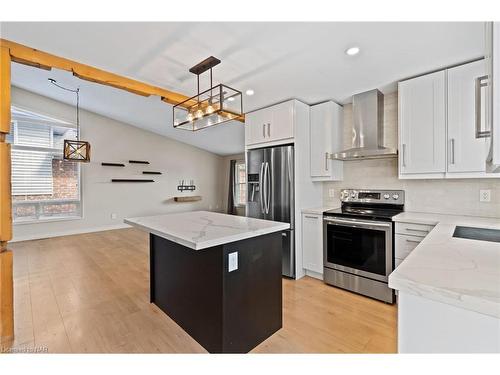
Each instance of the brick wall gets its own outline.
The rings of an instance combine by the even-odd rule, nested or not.
[[[78,199],[78,163],[65,161],[58,159],[52,159],[53,188],[53,194],[35,195],[13,196],[13,202],[19,202],[47,200]],[[63,213],[72,213],[76,215],[78,210],[78,205],[73,203],[57,203],[44,205],[41,214],[48,216]],[[36,205],[22,204],[24,205],[17,205],[13,207],[13,213],[14,217],[32,217],[36,216]]]

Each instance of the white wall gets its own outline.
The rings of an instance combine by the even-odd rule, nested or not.
[[[335,197],[339,197],[340,190],[345,188],[374,189],[400,189],[405,190],[406,196],[405,209],[409,211],[428,212],[495,217],[500,217],[500,179],[415,180],[398,180],[397,158],[344,162],[344,181],[324,183],[323,198],[325,205],[335,202],[336,198],[329,198],[329,190],[334,189]],[[384,126],[385,131],[384,138],[386,146],[397,148],[397,93],[385,95]],[[344,108],[344,148],[351,148],[352,120],[352,106],[347,104]],[[491,189],[491,203],[479,202],[479,189]]]
[[[14,241],[83,232],[124,227],[123,218],[172,212],[205,209],[221,210],[221,190],[224,182],[222,176],[222,157],[150,132],[86,111],[81,110],[81,139],[91,142],[91,163],[82,165],[83,218],[79,220],[14,225]],[[12,87],[12,103],[17,106],[39,112],[59,119],[74,121],[76,111],[73,107],[21,89]],[[183,193],[183,195],[202,195],[202,201],[191,203],[175,203],[172,198],[182,194],[176,190],[180,179],[194,180],[198,189],[193,193]],[[141,178],[144,169],[162,171],[162,175],[153,175],[154,183],[110,183],[111,178]],[[126,164],[125,168],[102,167],[100,162],[125,162],[130,159],[147,160],[151,162],[150,166]],[[117,219],[111,219],[111,213],[117,213]]]

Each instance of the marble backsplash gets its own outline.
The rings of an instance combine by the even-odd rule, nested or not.
[[[326,207],[338,201],[340,191],[345,188],[364,189],[400,189],[405,191],[405,210],[410,211],[480,216],[489,217],[500,217],[500,179],[474,179],[399,180],[397,170],[397,159],[380,159],[344,162],[344,180],[337,182],[325,182],[323,188],[323,200]],[[491,202],[479,202],[479,189],[491,189]],[[330,189],[334,189],[334,199],[329,196]]]

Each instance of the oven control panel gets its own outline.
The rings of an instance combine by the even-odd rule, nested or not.
[[[377,190],[347,189],[343,189],[340,194],[340,198],[342,202],[357,202],[372,203],[389,204],[393,204],[404,205],[404,190]]]

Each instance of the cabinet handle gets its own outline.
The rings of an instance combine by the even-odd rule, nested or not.
[[[406,144],[402,144],[402,166],[405,167],[406,167]]]
[[[455,139],[451,138],[450,141],[450,164],[454,165],[455,163]]]
[[[270,137],[270,128],[271,124],[269,123],[267,124],[268,132],[268,137]]]
[[[318,219],[318,217],[316,216],[312,216],[304,215],[305,218],[314,219]]]
[[[485,131],[481,130],[481,109],[482,105],[481,92],[481,88],[488,86],[487,79],[488,81],[488,75],[484,75],[476,78],[475,81],[475,116],[476,138],[483,138],[490,137],[491,132],[486,130]]]
[[[406,242],[416,243],[420,243],[422,241],[414,240],[406,239]]]
[[[328,171],[329,169],[329,161],[328,163],[329,157],[329,153],[327,152],[325,152],[325,170]]]
[[[267,125],[263,124],[262,127],[262,131],[264,139],[266,137],[265,132],[265,126]]]
[[[428,230],[416,229],[410,228],[406,228],[407,231],[412,231],[416,232],[429,233],[429,231]]]

